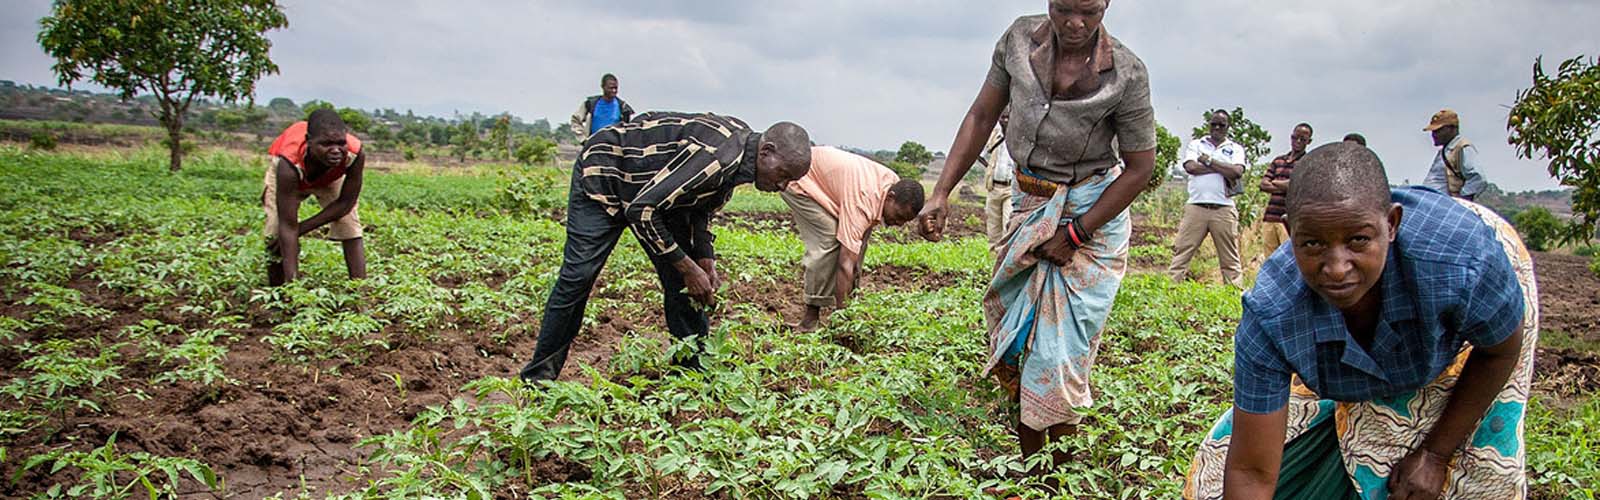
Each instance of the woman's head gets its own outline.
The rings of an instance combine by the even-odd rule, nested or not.
[[[1051,26],[1058,42],[1068,47],[1082,47],[1093,44],[1101,26],[1104,14],[1111,0],[1048,0],[1048,14]]]
[[[1382,161],[1368,148],[1342,142],[1322,146],[1310,152],[1297,164],[1292,176],[1286,199],[1293,254],[1304,280],[1322,298],[1345,312],[1358,312],[1377,303],[1378,296],[1372,293],[1382,275],[1390,247],[1399,229],[1403,210],[1393,202]]]

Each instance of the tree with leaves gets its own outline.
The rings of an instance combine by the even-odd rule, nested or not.
[[[508,159],[513,157],[511,117],[508,112],[496,118],[489,130],[488,147],[493,153],[494,158]]]
[[[1547,209],[1540,206],[1528,208],[1517,213],[1512,218],[1513,226],[1517,229],[1529,249],[1536,251],[1546,251],[1550,245],[1560,237],[1563,230],[1563,225],[1559,219]]]
[[[369,132],[373,124],[373,120],[364,112],[358,109],[350,108],[339,108],[337,111],[341,119],[351,131],[358,133],[365,134]]]
[[[467,157],[479,149],[481,141],[474,120],[462,120],[454,129],[450,141],[453,146],[453,152],[460,162],[465,162]]]
[[[906,163],[919,166],[926,165],[933,160],[933,154],[927,150],[927,148],[919,143],[912,141],[907,141],[903,143],[895,157],[895,161]]]
[[[1548,173],[1563,185],[1573,188],[1571,202],[1575,217],[1563,233],[1562,242],[1590,241],[1594,238],[1600,218],[1600,67],[1595,60],[1578,56],[1561,63],[1555,75],[1546,74],[1542,66],[1542,59],[1536,59],[1533,69],[1533,87],[1519,91],[1508,120],[1509,143],[1515,147],[1520,158],[1542,157],[1549,160]]]
[[[305,117],[309,117],[311,113],[319,109],[329,109],[336,110],[335,106],[330,102],[321,100],[310,100],[301,105],[301,111]]]
[[[85,79],[117,91],[125,101],[144,91],[155,95],[160,110],[156,117],[167,130],[171,171],[181,170],[183,120],[195,98],[213,97],[228,103],[253,98],[256,80],[279,69],[269,58],[270,41],[264,36],[267,31],[287,27],[287,18],[275,0],[177,0],[149,1],[99,0],[56,0],[51,13],[40,21],[41,29],[37,39],[44,51],[56,61],[52,69],[63,86]]]
[[[1154,190],[1171,178],[1178,161],[1178,156],[1183,144],[1181,140],[1162,125],[1157,124],[1157,139],[1155,171],[1153,172],[1146,190]]]

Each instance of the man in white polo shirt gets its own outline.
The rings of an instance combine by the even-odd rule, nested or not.
[[[1184,150],[1182,160],[1185,171],[1191,176],[1188,185],[1188,201],[1178,229],[1173,259],[1168,272],[1176,283],[1185,279],[1191,259],[1207,235],[1211,237],[1217,253],[1224,282],[1237,287],[1242,286],[1242,272],[1239,249],[1238,213],[1230,196],[1239,192],[1236,186],[1243,174],[1246,160],[1244,147],[1228,139],[1231,118],[1227,112],[1218,110],[1208,119],[1209,135],[1191,141]]]

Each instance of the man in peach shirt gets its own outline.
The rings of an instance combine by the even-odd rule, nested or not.
[[[865,157],[832,147],[812,147],[811,170],[781,193],[782,197],[791,208],[805,248],[803,260],[805,313],[799,325],[802,330],[814,329],[820,320],[822,308],[830,304],[837,308],[843,308],[856,285],[867,241],[872,230],[879,224],[900,225],[910,221],[923,207],[924,188],[915,180],[902,180],[892,170]]]

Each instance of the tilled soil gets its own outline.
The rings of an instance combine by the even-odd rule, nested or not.
[[[120,378],[104,385],[93,399],[103,407],[101,413],[76,409],[12,440],[7,454],[20,459],[0,463],[0,478],[16,475],[22,458],[57,449],[86,450],[100,445],[115,434],[118,451],[194,458],[212,466],[228,483],[223,498],[256,498],[305,489],[321,494],[359,490],[372,478],[360,468],[372,450],[358,447],[360,439],[405,428],[424,409],[470,395],[459,392],[464,383],[488,375],[512,377],[533,352],[538,319],[534,310],[521,316],[529,334],[497,342],[489,328],[470,325],[436,333],[431,340],[413,340],[372,352],[362,363],[340,367],[337,374],[274,359],[272,347],[261,340],[271,333],[273,319],[266,313],[251,311],[251,325],[229,340],[224,372],[240,383],[213,389],[188,383],[155,384],[148,381],[162,369],[131,346],[121,348],[119,361],[127,365]],[[85,293],[86,303],[112,311],[110,319],[71,321],[58,330],[31,332],[29,341],[99,337],[111,343],[123,328],[149,316],[191,328],[204,327],[204,319],[164,307],[152,314],[142,311],[145,304],[79,277],[70,286]],[[646,315],[597,310],[596,321],[575,339],[562,380],[584,380],[582,365],[605,369],[624,336],[640,330],[665,341],[667,337],[659,307],[646,303]],[[730,285],[721,300],[756,304],[794,323],[802,311],[798,268],[792,278]],[[937,289],[955,284],[957,276],[884,266],[865,274],[864,289]],[[0,481],[0,498],[24,497],[71,477],[36,470],[20,474],[19,481]],[[558,456],[539,466],[553,480],[584,480],[589,471]],[[17,366],[23,359],[15,349],[0,349],[0,379],[11,380],[31,373]],[[0,312],[25,318],[34,309],[15,296],[0,302]],[[639,299],[606,287],[603,276],[595,296],[625,300]],[[204,487],[186,480],[184,497],[213,497]],[[13,408],[17,402],[3,397],[0,408]]]

